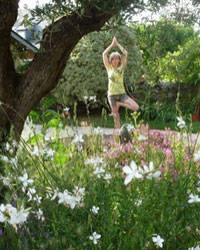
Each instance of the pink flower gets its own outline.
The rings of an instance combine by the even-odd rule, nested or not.
[[[162,151],[168,156],[171,156],[172,154],[172,153],[170,148],[168,148]]]
[[[161,167],[160,169],[159,167],[159,171],[162,173],[166,172],[165,171],[165,168]]]

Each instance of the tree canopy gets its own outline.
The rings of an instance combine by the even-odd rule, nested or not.
[[[157,22],[149,24],[144,24],[134,25],[133,28],[136,34],[137,38],[137,44],[142,52],[143,57],[146,69],[146,73],[152,81],[158,81],[163,79],[163,75],[167,76],[166,75],[161,65],[162,63],[162,59],[165,58],[168,53],[173,53],[179,50],[179,47],[191,40],[193,40],[198,37],[198,33],[194,31],[193,27],[190,25],[182,24],[170,19],[161,19]]]
[[[32,16],[30,21],[36,20],[38,22],[49,19],[49,24],[44,30],[41,42],[41,48],[39,52],[35,54],[34,58],[23,73],[17,72],[11,52],[10,48],[11,40],[11,31],[13,26],[16,21],[18,14],[18,6],[19,0],[0,0],[0,94],[1,105],[0,114],[1,118],[0,123],[0,141],[5,140],[13,127],[16,136],[19,140],[23,127],[24,123],[31,109],[46,95],[55,88],[59,81],[67,64],[70,54],[81,38],[93,31],[99,31],[112,17],[116,17],[118,21],[123,18],[127,20],[139,12],[148,9],[152,9],[155,11],[166,4],[169,0],[152,0],[148,1],[138,0],[78,0],[74,1],[70,0],[53,0],[49,3],[44,5],[42,8],[38,6],[31,12]]]

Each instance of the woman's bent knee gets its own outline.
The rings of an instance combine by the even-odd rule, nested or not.
[[[135,108],[135,111],[138,111],[139,109],[139,105],[137,104]]]

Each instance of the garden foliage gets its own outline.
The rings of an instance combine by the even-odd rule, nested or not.
[[[142,118],[147,121],[152,120],[163,121],[161,122],[175,121],[176,115],[176,109],[177,101],[181,111],[189,116],[194,112],[196,99],[196,87],[193,86],[198,83],[199,75],[198,71],[199,67],[199,45],[197,34],[191,26],[178,23],[168,19],[162,19],[157,22],[149,24],[131,24],[129,28],[127,25],[117,25],[115,29],[110,29],[107,24],[102,31],[90,34],[84,37],[75,48],[72,54],[60,84],[53,93],[57,101],[64,106],[69,106],[73,107],[75,103],[87,105],[91,108],[104,106],[108,108],[107,97],[107,74],[102,61],[102,53],[109,44],[114,35],[118,38],[120,42],[128,50],[128,66],[125,73],[125,85],[127,93],[136,100],[140,107]],[[84,97],[95,96],[97,101],[88,103]],[[140,76],[144,73],[144,80],[147,85],[141,84]],[[190,88],[187,84],[192,84]]]
[[[137,44],[142,52],[143,57],[147,76],[149,82],[153,82],[154,84],[159,81],[165,81],[170,82],[171,78],[170,77],[173,72],[171,74],[170,70],[166,73],[162,66],[162,59],[164,59],[168,53],[175,53],[180,50],[178,48],[182,46],[188,42],[192,42],[194,38],[197,38],[197,34],[191,25],[185,25],[179,22],[176,22],[171,19],[160,19],[159,21],[148,24],[144,24],[132,25],[137,37]],[[171,62],[167,57],[165,60],[170,67]],[[183,83],[188,83],[186,79],[184,79]],[[185,60],[187,61],[187,56],[184,56]],[[167,79],[163,76],[169,75]],[[180,72],[178,70],[177,73],[181,73],[181,69]],[[174,81],[177,82],[178,78]]]
[[[121,26],[118,26],[114,29],[105,26],[103,31],[95,32],[83,37],[74,49],[71,56],[59,85],[53,93],[56,97],[58,102],[64,106],[69,106],[73,107],[74,102],[84,103],[84,96],[97,96],[97,103],[92,106],[98,105],[102,105],[105,101],[107,94],[108,82],[106,69],[103,64],[102,55],[103,51],[109,46],[114,36],[116,36],[119,41],[128,52],[128,62],[125,74],[125,87],[134,89],[134,84],[139,81],[141,74],[142,57],[140,52],[136,45],[136,38],[132,29],[125,25]]]
[[[162,248],[168,250],[198,249],[200,232],[199,224],[200,216],[199,210],[200,202],[200,177],[199,173],[200,155],[200,146],[196,137],[190,134],[183,119],[178,116],[178,125],[180,134],[174,131],[151,131],[147,126],[139,124],[129,125],[129,130],[132,135],[132,143],[120,144],[117,137],[104,137],[100,128],[94,128],[92,133],[89,137],[74,133],[71,139],[62,140],[57,137],[61,126],[54,123],[54,137],[49,137],[45,128],[32,135],[25,143],[21,141],[15,156],[13,150],[16,145],[13,141],[5,145],[5,151],[1,153],[1,170],[0,239],[0,249],[46,249],[50,250],[73,249],[108,249],[119,250],[136,249],[153,250],[157,248]]]

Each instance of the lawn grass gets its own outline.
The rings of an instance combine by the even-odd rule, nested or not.
[[[169,122],[165,123],[161,121],[149,121],[148,124],[149,124],[151,129],[155,129],[164,130],[165,128],[169,128],[176,131],[177,127],[175,122]],[[193,133],[197,133],[200,132],[200,122],[193,122],[192,125],[192,131]],[[189,126],[189,122],[187,125]]]
[[[78,121],[76,125],[81,126],[87,126],[102,127],[113,128],[114,124],[113,117],[108,115],[108,114],[102,118],[102,116],[100,112],[96,112],[96,113],[89,114],[89,116],[83,114],[78,116],[77,119]],[[164,122],[164,121],[151,120],[149,121],[144,121],[143,123],[149,124],[150,128],[150,129],[154,129],[163,130],[166,128],[170,128],[172,130],[177,130],[177,121]],[[126,113],[127,112],[120,112],[120,119],[121,125],[125,123],[131,123],[132,119],[130,115],[130,112]],[[192,132],[195,133],[200,132],[200,122],[193,122],[192,125]],[[70,122],[69,120],[69,125],[74,125]],[[187,123],[187,127],[191,124]]]

